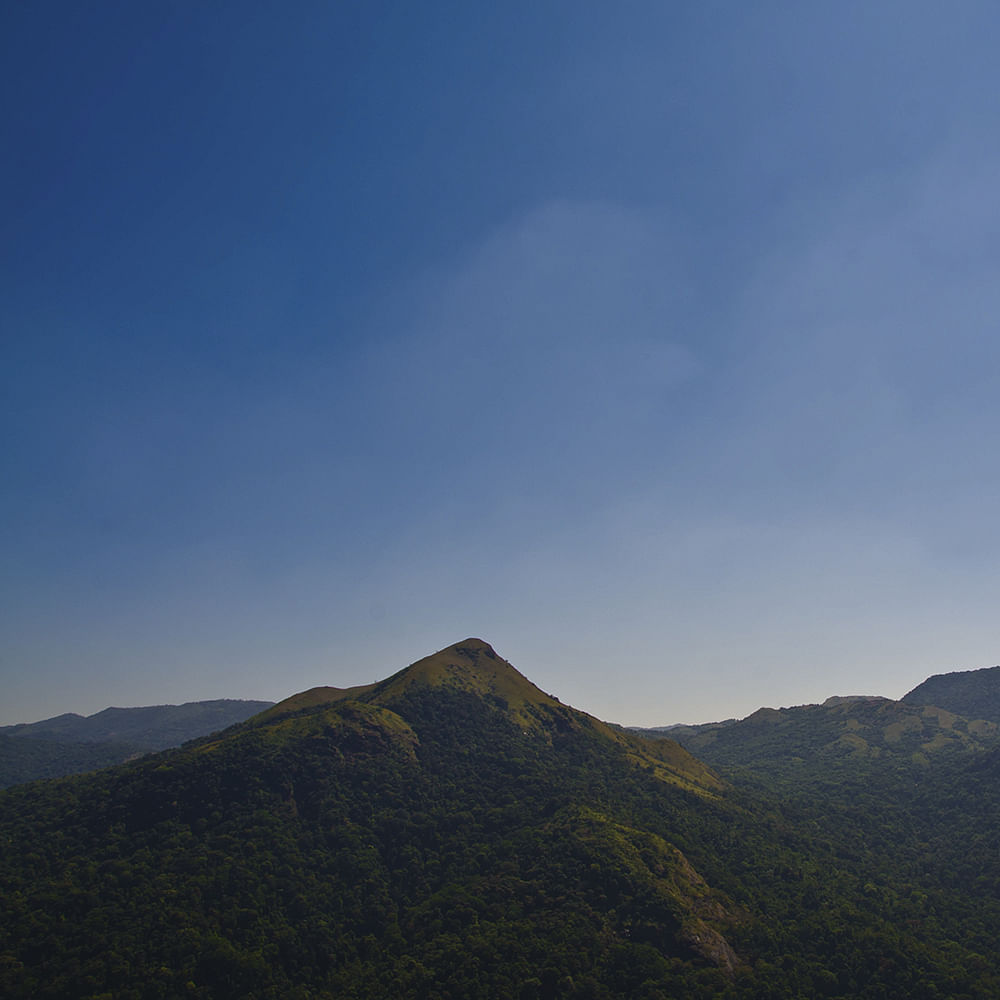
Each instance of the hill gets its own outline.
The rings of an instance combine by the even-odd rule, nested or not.
[[[483,701],[496,708],[526,736],[534,735],[551,745],[553,731],[583,731],[617,748],[629,759],[652,770],[659,779],[703,793],[723,787],[721,782],[705,765],[671,741],[653,745],[574,709],[563,706],[557,699],[541,691],[481,639],[469,639],[424,658],[378,684],[342,689],[319,687],[291,697],[260,714],[257,725],[277,722],[307,711],[350,701],[389,708],[406,699],[407,694],[437,690],[445,694],[462,694]]]
[[[670,729],[668,734],[711,765],[725,769],[742,768],[760,775],[788,778],[803,775],[883,768],[914,768],[921,771],[944,755],[986,749],[997,742],[998,724],[981,719],[967,719],[937,706],[906,703],[878,697],[831,698],[822,704],[777,709],[762,708],[740,721]]]
[[[791,830],[812,830],[842,866],[875,874],[866,884],[874,909],[891,916],[900,900],[936,897],[933,936],[946,948],[945,940],[964,940],[994,978],[998,963],[984,956],[992,952],[990,923],[1000,914],[1000,740],[997,722],[979,716],[967,718],[919,699],[900,701],[868,696],[829,697],[823,704],[777,709],[763,708],[742,720],[653,731],[651,735],[669,734],[742,789],[771,801]],[[976,707],[986,707],[999,677],[990,671],[975,671],[971,683],[961,675],[945,675],[941,685],[927,683],[932,697],[974,686],[979,696]],[[989,990],[965,990],[954,984],[941,996],[990,996]],[[930,910],[905,918],[927,928]],[[896,987],[886,995],[913,996],[910,991]],[[944,697],[952,706],[962,702]]]
[[[64,742],[89,743],[118,741],[151,750],[167,749],[187,741],[228,727],[270,707],[272,702],[231,699],[217,699],[180,704],[129,708],[110,707],[87,717],[69,713],[34,723],[0,727],[0,735],[56,739]]]
[[[70,713],[33,723],[0,727],[0,788],[31,780],[69,775],[124,762],[146,752],[165,749],[226,728],[269,707],[271,702],[226,699],[181,704],[132,708],[109,708],[88,717]]]
[[[11,997],[342,997],[691,998],[996,996],[1000,982],[988,945],[999,913],[994,881],[967,889],[968,908],[958,906],[938,873],[859,844],[848,822],[819,827],[769,794],[733,788],[671,740],[653,741],[617,730],[544,694],[481,640],[470,639],[421,660],[377,684],[307,691],[219,734],[100,773],[8,789],[0,801],[0,994]],[[956,795],[980,779],[957,771],[950,784]],[[983,842],[986,880],[996,873]],[[977,805],[980,821],[991,807],[988,794]]]
[[[901,701],[909,704],[922,705],[934,705],[963,716],[1000,723],[1000,665],[989,668],[933,675],[904,696]]]

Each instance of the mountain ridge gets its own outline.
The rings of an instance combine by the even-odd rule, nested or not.
[[[822,702],[778,708],[762,707],[740,719],[727,719],[722,722],[629,729],[653,738],[672,738],[715,767],[745,766],[784,773],[818,754],[831,761],[879,759],[926,766],[941,752],[982,751],[992,748],[1000,737],[1000,667],[933,675],[898,700],[876,695],[831,695]]]
[[[381,681],[345,688],[318,687],[287,698],[247,721],[250,726],[265,725],[281,719],[354,702],[390,709],[410,691],[440,688],[490,700],[526,733],[532,732],[550,741],[552,727],[585,728],[625,750],[638,766],[647,766],[662,780],[681,785],[699,794],[714,794],[723,787],[717,775],[675,741],[640,742],[620,728],[612,726],[584,712],[564,706],[557,698],[541,690],[483,640],[472,636],[419,659]]]
[[[73,818],[71,867],[87,898],[101,901],[104,924],[116,927],[116,944],[52,922],[48,949],[92,968],[96,949],[132,949],[137,927],[144,942],[161,941],[159,901],[107,881],[126,866],[130,886],[169,875],[176,919],[199,931],[188,939],[171,933],[158,948],[190,950],[135,973],[148,982],[173,967],[204,996],[256,995],[248,985],[267,976],[253,955],[261,944],[314,926],[332,897],[344,915],[323,940],[326,954],[346,956],[316,975],[338,996],[439,995],[380,986],[370,976],[393,958],[392,941],[405,940],[435,981],[444,982],[467,964],[456,952],[439,961],[435,952],[461,929],[463,954],[489,955],[490,993],[469,992],[470,982],[452,995],[553,996],[544,975],[525,993],[531,974],[507,981],[526,961],[571,963],[577,978],[611,984],[620,955],[641,957],[675,980],[697,975],[736,977],[744,963],[725,935],[742,920],[740,908],[701,871],[688,852],[698,843],[659,819],[651,829],[640,813],[647,799],[681,815],[730,815],[720,778],[674,743],[645,741],[614,729],[542,692],[484,642],[464,640],[373,684],[296,695],[231,729],[99,774],[7,790],[0,831],[12,846],[0,863],[0,951],[30,959],[31,978],[0,962],[0,984],[11,995],[46,995],[47,962],[17,935],[48,911],[48,883],[24,882],[27,855],[42,850],[47,870],[65,881],[65,825]],[[287,897],[253,874],[256,855],[281,871]],[[551,921],[557,912],[580,939],[570,951]],[[373,926],[386,943],[375,955],[361,941]],[[594,956],[582,964],[571,954],[584,940]],[[222,939],[213,912],[235,922]],[[24,809],[42,801],[43,828]],[[215,940],[220,951],[207,959],[202,942]],[[393,964],[397,978],[411,975],[410,966]],[[264,930],[267,920],[279,920],[281,930]],[[451,910],[469,914],[455,925]],[[215,899],[208,915],[200,901]],[[235,853],[218,855],[220,843]]]
[[[671,729],[665,733],[715,768],[752,768],[759,772],[787,775],[793,771],[818,767],[895,766],[926,768],[943,755],[983,751],[997,744],[1000,725],[985,719],[969,719],[934,705],[914,704],[882,698],[830,698],[825,703],[777,709],[764,707],[738,721]]]
[[[89,716],[68,713],[36,722],[0,727],[0,788],[38,779],[60,777],[122,763],[146,753],[167,749],[242,721],[272,704],[264,701],[232,699],[216,699],[182,704],[124,708],[110,707]]]
[[[995,844],[999,755],[955,753],[918,784],[905,769],[882,769],[871,787],[856,768],[825,782],[790,780],[791,796],[726,781],[671,740],[650,740],[608,725],[543,693],[487,645],[463,640],[375,683],[303,692],[227,730],[97,773],[7,789],[0,799],[0,994],[14,998],[90,997],[303,1000],[509,996],[518,1000],[642,1000],[824,996],[844,1000],[1000,996],[1000,973],[991,951],[1000,912]],[[800,715],[769,709],[749,729],[772,736]],[[864,703],[811,708],[835,719],[881,707]]]
[[[31,723],[21,723],[0,727],[0,734],[18,738],[43,737],[83,743],[126,739],[148,749],[165,749],[196,735],[203,735],[205,725],[214,725],[223,728],[266,709],[274,703],[264,701],[244,699],[214,699],[180,703],[126,708],[111,706],[87,716],[72,712]]]
[[[1000,723],[1000,665],[976,670],[958,671],[932,675],[905,695],[900,701],[915,704],[931,704],[970,718],[980,718]]]

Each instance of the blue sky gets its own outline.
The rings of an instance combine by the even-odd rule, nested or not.
[[[7,4],[0,33],[2,179],[0,333],[4,487],[0,494],[0,725],[101,708],[222,697],[280,698],[313,685],[366,683],[467,635],[483,636],[545,690],[604,719],[638,725],[711,720],[853,692],[899,696],[932,673],[997,663],[1000,334],[1000,13],[992,3],[294,3]]]

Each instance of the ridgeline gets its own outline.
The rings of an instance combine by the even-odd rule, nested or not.
[[[995,837],[997,757],[961,746],[949,758],[945,806],[968,814],[960,823],[937,811],[931,786],[860,818],[832,792],[813,812],[765,787],[737,786],[670,740],[652,740],[611,727],[541,692],[483,641],[469,638],[372,685],[304,691],[221,733],[105,771],[8,789],[0,802],[0,992],[4,997],[225,998],[548,998],[983,997],[1000,995],[1000,977],[990,944],[999,915]],[[976,824],[991,824],[963,850],[932,854],[952,828],[968,834]]]

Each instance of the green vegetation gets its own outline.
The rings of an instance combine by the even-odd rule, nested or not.
[[[998,726],[995,722],[970,721],[942,708],[874,698],[832,698],[823,704],[780,709],[763,708],[740,721],[668,730],[669,735],[713,766],[725,768],[741,767],[766,775],[792,778],[842,770],[848,773],[916,765],[926,768],[934,758],[984,750],[997,744]]]
[[[228,727],[269,707],[269,702],[222,699],[174,705],[133,708],[109,708],[88,717],[70,713],[34,723],[0,727],[0,788],[42,778],[59,777],[122,763],[151,750],[162,750]]]
[[[119,741],[152,750],[166,749],[240,722],[268,708],[271,702],[228,699],[218,699],[174,705],[164,705],[133,708],[109,708],[87,717],[71,713],[34,723],[0,727],[0,734],[17,737],[49,738],[69,742],[96,742]]]
[[[978,670],[954,672],[930,677],[903,697],[902,701],[913,704],[938,706],[971,719],[984,719],[1000,724],[1000,666]]]
[[[0,789],[37,779],[57,777],[93,770],[122,763],[143,753],[142,749],[131,744],[119,742],[81,743],[31,737],[13,737],[0,733]]]
[[[6,997],[513,998],[985,998],[1000,995],[991,934],[1000,916],[997,831],[1000,760],[993,751],[946,753],[941,769],[920,767],[932,783],[894,787],[890,768],[861,799],[847,772],[836,773],[811,801],[802,785],[778,796],[778,780],[748,773],[732,786],[670,741],[647,741],[608,727],[540,692],[484,644],[471,639],[378,684],[291,700],[224,733],[102,773],[10,788],[0,800],[0,994]]]

